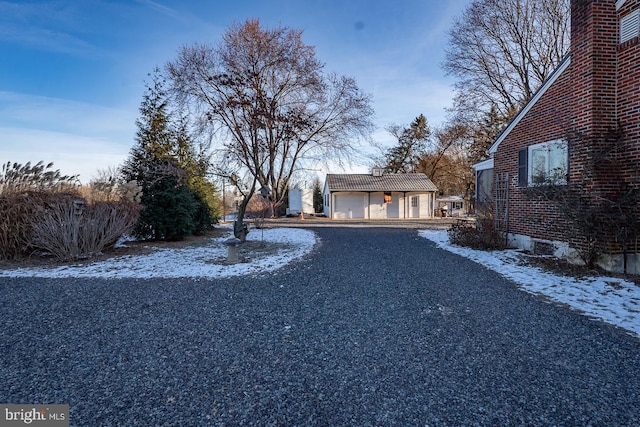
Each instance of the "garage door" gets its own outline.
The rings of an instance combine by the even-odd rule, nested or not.
[[[358,193],[341,193],[334,195],[334,203],[333,218],[336,219],[365,218],[366,194]]]

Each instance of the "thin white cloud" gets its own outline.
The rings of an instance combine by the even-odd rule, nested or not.
[[[73,54],[82,54],[95,55],[96,48],[85,40],[73,34],[73,28],[78,25],[76,8],[73,3],[48,1],[39,3],[20,3],[0,2],[0,40],[6,41],[42,50],[60,53]]]
[[[81,183],[87,183],[96,176],[98,170],[121,164],[128,154],[128,147],[114,144],[110,141],[98,138],[85,137],[74,134],[21,128],[0,127],[0,162],[35,163],[41,160],[47,163],[54,162],[54,169],[59,169],[64,175],[79,175]]]
[[[132,138],[135,128],[135,121],[138,112],[137,107],[132,105],[121,108],[115,108],[64,99],[0,91],[0,125],[18,127],[26,126],[41,130],[45,129],[57,131],[96,135],[98,136],[115,135],[124,138]]]
[[[30,27],[19,27],[12,24],[0,23],[0,40],[18,43],[31,47],[43,50],[61,53],[72,54],[79,54],[90,53],[94,51],[95,47],[89,43],[68,33],[53,30],[44,28]]]
[[[151,0],[135,0],[140,4],[172,19],[179,22],[181,24],[186,25],[190,28],[190,32],[195,31],[195,33],[204,33],[211,32],[215,29],[219,32],[220,28],[216,29],[217,28],[210,23],[200,18],[199,16],[189,12],[185,12],[162,4],[159,2]]]
[[[55,168],[68,175],[80,174],[81,182],[86,183],[96,175],[97,170],[120,164],[127,156],[134,141],[137,110],[133,108],[111,108],[92,104],[53,98],[27,95],[9,92],[0,92],[0,160],[21,163],[43,161],[53,161]]]
[[[182,21],[186,20],[186,16],[185,16],[174,9],[151,0],[137,0],[137,2],[163,14],[169,17]]]

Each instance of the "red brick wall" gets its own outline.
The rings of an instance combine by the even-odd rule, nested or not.
[[[615,180],[615,169],[611,167],[604,167],[604,159],[614,151],[614,143],[610,136],[616,128],[616,53],[618,37],[618,22],[614,0],[572,0],[571,5],[571,30],[572,118],[569,132],[571,156],[570,161],[569,180],[573,183],[584,183],[598,197],[608,197],[615,189],[610,186]]]
[[[640,62],[640,41],[636,38],[620,45],[618,27],[620,17],[640,7],[640,0],[629,1],[616,13],[615,0],[571,0],[572,19],[571,64],[503,140],[495,154],[495,176],[508,171],[511,177],[509,211],[509,232],[542,239],[567,240],[563,213],[559,211],[556,204],[527,198],[517,185],[518,167],[518,149],[559,138],[566,138],[569,143],[569,182],[583,184],[588,188],[594,199],[615,198],[624,184],[640,188]],[[623,131],[622,146],[615,136],[619,125]]]
[[[572,108],[574,114],[572,120],[572,131],[582,134],[605,133],[610,127],[615,125],[616,60],[616,50],[618,37],[617,28],[618,23],[615,8],[615,2],[611,0],[572,0],[571,5],[571,41],[570,50],[572,57]]]
[[[636,188],[640,187],[640,143],[640,41],[637,37],[618,46],[618,71],[617,113],[623,136],[623,149],[619,160],[623,180]],[[640,9],[640,0],[628,1],[619,11],[619,16],[623,17],[632,11]]]
[[[494,178],[499,173],[508,172],[510,177],[509,199],[509,232],[544,239],[562,240],[562,226],[555,226],[561,224],[562,216],[555,204],[543,201],[533,201],[526,197],[517,183],[518,171],[518,151],[527,146],[556,139],[564,138],[571,123],[571,92],[572,86],[571,71],[572,63],[521,120],[501,143],[494,157]]]

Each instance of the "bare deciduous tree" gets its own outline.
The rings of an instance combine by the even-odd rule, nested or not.
[[[434,182],[441,192],[448,194],[461,194],[468,198],[473,188],[474,178],[471,166],[471,159],[469,155],[469,147],[471,143],[469,128],[460,123],[450,121],[434,131],[433,143],[427,152],[421,157],[417,171],[424,173]]]
[[[178,99],[187,103],[201,118],[204,125],[214,130],[222,144],[220,151],[227,160],[227,167],[249,172],[251,179],[234,228],[236,236],[242,238],[242,221],[245,209],[258,184],[271,189],[274,203],[282,203],[292,175],[301,162],[317,161],[328,156],[343,157],[352,153],[354,140],[368,135],[372,129],[370,97],[361,92],[352,78],[323,73],[323,64],[316,59],[314,48],[303,43],[301,31],[283,27],[271,29],[263,28],[256,19],[240,24],[232,25],[224,35],[222,43],[215,47],[204,44],[196,44],[182,48],[177,59],[166,65]]]
[[[449,41],[443,66],[448,74],[458,79],[455,85],[457,91],[455,108],[460,111],[475,112],[488,111],[493,105],[503,117],[509,118],[526,102],[558,65],[567,53],[569,45],[569,0],[474,0],[449,32]]]

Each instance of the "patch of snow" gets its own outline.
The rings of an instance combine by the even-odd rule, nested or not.
[[[598,276],[579,278],[556,275],[538,268],[522,264],[519,253],[515,250],[495,251],[481,251],[450,244],[446,230],[421,230],[418,235],[436,243],[438,247],[470,259],[514,281],[524,290],[531,293],[544,295],[555,301],[566,304],[590,317],[602,320],[625,329],[636,336],[640,336],[640,286],[620,278]]]
[[[253,275],[276,270],[309,253],[317,242],[317,236],[313,232],[301,229],[275,228],[276,229],[254,230],[247,236],[247,241],[264,241],[266,245],[273,244],[286,244],[287,248],[280,248],[272,254],[262,255],[243,263],[224,265],[221,261],[227,258],[227,248],[223,243],[230,235],[211,240],[208,245],[201,247],[159,249],[152,254],[119,256],[103,261],[50,268],[25,268],[0,270],[0,277],[38,277],[55,278],[66,277],[89,278],[179,278],[186,277],[209,278],[218,278],[245,275]]]

